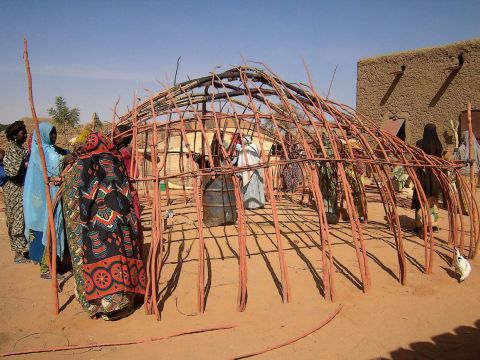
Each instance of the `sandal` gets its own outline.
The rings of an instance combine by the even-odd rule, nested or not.
[[[116,321],[126,317],[132,314],[135,310],[134,306],[131,306],[131,308],[127,310],[119,310],[111,312],[112,313],[102,314],[101,316],[104,321]]]
[[[14,259],[14,264],[24,264],[31,263],[31,260],[28,259],[23,256],[16,256]]]
[[[45,273],[41,273],[40,277],[43,279],[47,280],[51,280],[52,278],[51,274],[49,271]],[[62,281],[64,278],[65,277],[61,274],[57,274],[57,281]]]

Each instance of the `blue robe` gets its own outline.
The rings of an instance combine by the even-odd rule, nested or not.
[[[45,185],[43,179],[42,168],[38,146],[36,139],[36,133],[33,134],[31,153],[24,184],[23,201],[25,221],[25,235],[28,240],[30,237],[30,230],[37,232],[42,232],[42,245],[46,247],[47,241],[48,213],[47,209]],[[49,178],[56,177],[60,175],[63,163],[63,156],[58,153],[50,140],[50,133],[54,127],[49,123],[40,123],[39,125],[42,144],[44,154]],[[54,220],[57,237],[57,254],[62,260],[65,244],[65,235],[64,221],[61,202],[59,202],[55,210],[54,216]],[[60,187],[51,185],[50,192],[52,202]],[[39,244],[33,244],[36,249]],[[33,260],[39,261],[37,258]]]

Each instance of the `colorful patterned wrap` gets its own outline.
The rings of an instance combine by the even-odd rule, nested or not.
[[[89,301],[100,299],[117,293],[144,294],[146,283],[146,276],[138,238],[137,224],[138,220],[134,211],[127,173],[120,155],[115,149],[114,145],[100,133],[94,132],[88,136],[84,151],[79,157],[75,165],[77,174],[76,185],[78,190],[79,220],[81,225],[82,253],[82,269],[84,281],[85,299]]]

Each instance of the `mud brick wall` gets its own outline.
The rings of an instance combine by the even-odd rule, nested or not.
[[[467,109],[467,102],[471,101],[473,109],[480,109],[480,38],[437,47],[421,49],[374,57],[360,60],[357,65],[357,94],[356,103],[357,111],[369,117],[379,125],[390,119],[405,119],[406,142],[412,144],[422,137],[424,124],[435,123],[442,143],[451,148],[454,142],[453,133],[450,120],[459,121],[461,113]]]

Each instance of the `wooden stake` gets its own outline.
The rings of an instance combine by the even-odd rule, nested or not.
[[[32,80],[29,61],[28,58],[28,50],[27,39],[24,37],[24,59],[26,70],[28,85],[29,102],[35,127],[36,140],[38,145],[39,152],[42,169],[43,181],[44,179],[47,206],[48,216],[48,227],[47,231],[50,231],[50,235],[51,243],[46,245],[50,247],[50,264],[51,281],[54,303],[54,314],[58,316],[59,309],[59,305],[57,283],[56,258],[56,245],[57,241],[54,223],[53,209],[52,204],[46,162],[43,150],[39,127],[39,123],[34,104],[32,86]]]
[[[120,97],[119,97],[116,102],[114,106],[113,111],[111,127],[111,140],[113,144],[114,142],[114,137],[115,123],[115,119],[117,115],[116,112],[117,107],[120,100]]]
[[[476,187],[474,180],[474,164],[475,160],[473,142],[473,136],[474,136],[472,127],[471,104],[469,100],[467,107],[467,120],[469,136],[469,153],[470,175],[470,181],[472,201],[471,202],[472,206],[470,206],[469,213],[472,220],[471,238],[470,247],[470,257],[472,257],[474,252],[473,253],[473,248],[475,243],[474,238],[475,238],[476,218],[475,216],[472,216],[473,208],[473,201],[475,201]]]

